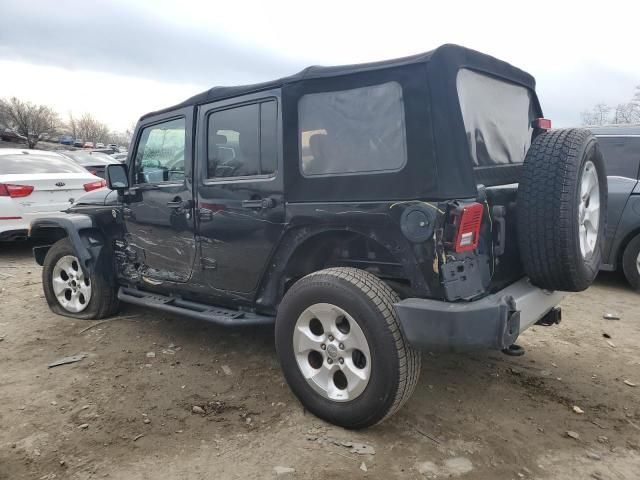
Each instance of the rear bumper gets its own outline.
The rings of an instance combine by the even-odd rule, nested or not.
[[[479,300],[470,302],[448,302],[428,299],[410,298],[400,301],[394,305],[405,335],[411,345],[418,349],[434,351],[449,351],[479,349],[505,349],[514,343],[519,334],[542,318],[565,297],[565,292],[550,292],[531,285],[527,277],[502,290]]]

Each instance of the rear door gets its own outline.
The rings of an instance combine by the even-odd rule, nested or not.
[[[147,281],[185,282],[190,278],[195,256],[195,250],[192,183],[190,179],[192,154],[192,108],[187,108],[151,119],[139,126],[130,165],[130,188],[126,195],[123,209],[126,231],[126,240],[135,253],[138,270]]]
[[[198,183],[197,202],[198,230],[201,248],[201,262],[208,284],[217,289],[248,293],[256,288],[273,249],[283,230],[284,220],[283,184],[281,167],[281,119],[279,104],[279,89],[268,92],[214,103],[200,107],[198,118],[197,173],[195,177]]]

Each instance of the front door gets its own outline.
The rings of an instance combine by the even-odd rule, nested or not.
[[[284,226],[284,208],[281,166],[279,98],[277,90],[201,107],[198,117],[197,179],[198,183],[197,205],[198,229],[201,251],[201,261],[207,283],[217,289],[245,293],[255,290]]]
[[[190,278],[196,251],[195,244],[193,210],[193,195],[190,181],[192,108],[173,113],[171,117],[158,119],[137,129],[137,141],[130,166],[131,176],[131,186],[125,197],[123,212],[126,230],[125,236],[130,250],[136,255],[132,262],[135,267],[135,272],[148,282],[152,283],[164,281],[185,282]]]

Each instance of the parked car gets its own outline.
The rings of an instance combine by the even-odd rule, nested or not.
[[[5,128],[0,137],[1,141],[20,143],[26,143],[27,140],[26,137],[9,128]]]
[[[120,148],[116,145],[118,144],[111,143],[107,145],[107,148],[111,148],[112,149],[117,153],[121,152],[120,151]]]
[[[126,153],[117,153],[111,154],[112,157],[120,162],[125,163],[128,155],[128,153],[124,152]]]
[[[105,148],[97,148],[90,150],[93,152],[97,152],[104,153],[110,155],[115,153],[115,149],[114,151],[113,149],[108,147],[103,147]]]
[[[105,179],[105,169],[107,165],[120,163],[108,155],[103,153],[83,150],[78,150],[76,151],[62,151],[60,153],[74,161],[86,169],[92,174]]]
[[[91,149],[95,148],[95,146],[93,142],[85,142],[84,141],[83,148],[91,148]]]
[[[95,144],[95,148],[99,149],[100,148],[105,148],[105,144],[101,142],[99,142]]]
[[[75,199],[87,192],[105,186],[105,181],[91,174],[71,160],[55,155],[36,153],[13,153],[5,154],[0,150],[0,241],[13,241],[27,238],[30,222],[44,216],[50,218],[53,212],[59,212],[71,206]]]
[[[60,138],[60,144],[69,145],[73,145],[74,143],[73,137],[70,135],[62,135]]]
[[[85,142],[83,140],[79,139],[75,139],[72,146],[81,148],[83,147]]]
[[[421,351],[493,348],[515,356],[525,352],[514,342],[531,324],[551,325],[559,321],[562,292],[585,290],[592,282],[600,265],[606,219],[607,180],[596,138],[585,129],[550,130],[550,122],[543,117],[532,76],[498,59],[451,44],[427,53],[401,59],[340,67],[311,67],[296,75],[256,85],[210,89],[177,105],[142,116],[137,125],[127,165],[108,165],[109,187],[73,206],[66,218],[40,219],[32,223],[32,237],[49,243],[34,250],[36,261],[43,266],[43,289],[52,311],[75,318],[97,319],[114,314],[120,301],[224,325],[275,324],[276,353],[289,386],[309,412],[348,429],[374,425],[398,411],[414,390],[420,373]]]
[[[64,158],[64,156],[59,153],[55,151],[41,150],[22,148],[2,148],[0,151],[0,162],[2,161],[1,158],[6,155],[17,155],[15,154],[24,155],[31,155],[50,156],[58,158]]]
[[[640,126],[630,126],[616,125],[614,126],[592,127],[591,130],[598,140],[599,145],[605,159],[608,178],[608,220],[604,253],[601,269],[609,271],[621,270],[633,288],[640,291],[640,130]]]

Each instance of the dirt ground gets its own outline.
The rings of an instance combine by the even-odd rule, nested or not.
[[[509,357],[497,352],[440,355],[424,354],[422,376],[414,396],[399,414],[380,426],[357,432],[334,427],[305,412],[286,386],[276,359],[272,329],[227,329],[125,305],[117,317],[107,322],[76,321],[50,313],[41,290],[40,268],[32,261],[29,245],[0,246],[0,479],[227,479],[270,478],[349,479],[354,478],[565,479],[640,479],[640,295],[631,291],[617,274],[603,275],[589,291],[565,298],[561,326],[533,327],[518,340],[528,353],[522,357]],[[55,359],[83,353],[87,356],[77,363],[47,368]],[[604,312],[619,313],[621,320],[603,320]],[[194,405],[203,409],[204,413],[193,413]]]

